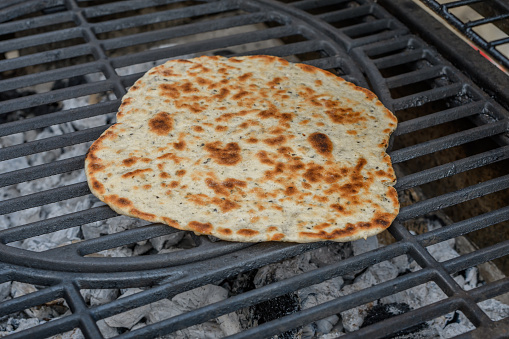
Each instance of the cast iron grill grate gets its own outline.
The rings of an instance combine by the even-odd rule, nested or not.
[[[330,70],[357,84],[370,87],[401,120],[393,141],[392,160],[406,169],[399,177],[397,187],[400,194],[438,182],[509,159],[507,112],[478,88],[468,79],[381,7],[368,1],[300,1],[287,4],[265,0],[197,2],[157,1],[125,1],[96,5],[91,1],[57,0],[38,2],[12,0],[0,7],[0,51],[6,55],[15,51],[20,54],[0,59],[0,94],[3,100],[0,111],[2,137],[97,116],[113,116],[125,91],[144,71],[124,73],[125,67],[192,55],[211,54],[227,49],[235,55],[264,53],[302,60],[306,63]],[[0,282],[19,281],[44,287],[37,291],[0,303],[0,317],[62,298],[66,301],[72,314],[14,334],[9,337],[45,337],[79,328],[86,338],[102,338],[96,321],[214,282],[320,247],[326,244],[250,244],[214,242],[205,237],[195,237],[196,247],[172,253],[122,258],[95,257],[89,255],[105,250],[179,232],[164,225],[147,225],[39,252],[25,250],[14,246],[18,241],[115,217],[115,213],[105,206],[96,206],[57,216],[46,216],[34,222],[18,225],[12,217],[18,211],[45,206],[90,194],[85,181],[19,196],[0,200],[0,216],[14,225],[0,231]],[[498,176],[443,192],[424,200],[405,204],[390,231],[395,241],[378,249],[231,297],[225,300],[125,333],[119,337],[151,337],[167,334],[276,297],[404,255],[416,261],[422,268],[382,283],[260,325],[232,336],[246,338],[271,336],[430,281],[435,282],[447,297],[443,300],[352,332],[348,336],[385,337],[455,310],[462,311],[476,329],[469,334],[503,338],[509,329],[506,319],[494,323],[476,303],[509,292],[509,279],[503,278],[468,291],[463,290],[451,276],[457,272],[509,255],[509,242],[503,241],[443,262],[436,261],[426,248],[431,245],[509,221],[509,207],[506,200],[485,213],[454,221],[444,227],[417,235],[410,233],[406,227],[408,221],[489,195],[506,192],[509,187],[508,171]],[[43,178],[82,170],[84,154],[26,167],[13,160],[95,140],[110,124],[106,124],[0,148],[0,163],[8,166],[0,175],[0,186],[6,188]],[[147,287],[144,291],[103,305],[88,307],[80,293],[83,289],[101,289]],[[488,141],[496,140],[489,148],[463,157],[421,168],[415,162],[459,146]],[[414,141],[404,137],[459,121],[463,127],[446,135]],[[260,23],[256,30],[184,42],[178,38]],[[62,110],[42,108],[72,98],[87,97],[100,94],[103,101]],[[66,85],[43,92],[14,96],[33,86],[63,80]],[[134,27],[160,24],[169,21],[173,23],[152,30],[133,32]],[[255,43],[278,38],[283,44],[259,47]],[[72,84],[70,80],[91,74],[98,75],[83,83]],[[143,14],[132,14],[132,9],[156,9]],[[420,110],[432,105],[431,113]],[[161,41],[163,48],[151,48]]]
[[[473,1],[467,0],[447,1],[425,0],[420,0],[424,3],[464,34],[469,39],[478,46],[482,48],[488,55],[502,64],[505,68],[509,68],[509,6],[506,2],[499,0],[477,0]]]

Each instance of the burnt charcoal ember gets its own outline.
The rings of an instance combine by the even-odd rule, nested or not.
[[[367,313],[363,323],[361,327],[362,328],[393,317],[399,315],[409,312],[411,309],[409,305],[404,303],[391,303],[389,304],[379,304],[372,307]],[[424,322],[393,334],[389,336],[384,337],[384,339],[395,338],[414,333],[416,333],[428,327],[428,325]]]
[[[294,293],[275,298],[241,310],[237,311],[241,325],[245,328],[256,326],[279,318],[292,313],[297,312],[300,308],[298,298]],[[229,279],[223,282],[222,286],[227,287],[232,295],[236,295],[241,294],[256,288],[255,280],[259,270],[253,270],[238,275],[237,277]],[[279,335],[278,338],[294,338],[299,330],[292,330]]]
[[[299,311],[300,307],[297,295],[294,292],[289,294],[283,295],[267,301],[258,304],[253,307],[254,318],[256,319],[258,324],[263,324],[263,323],[278,319],[285,316]],[[279,339],[290,339],[295,338],[300,329],[298,328],[277,335]]]
[[[280,262],[268,265],[259,269],[238,275],[235,279],[230,279],[223,282],[223,286],[230,290],[231,295],[239,294],[293,277],[299,274],[317,269],[322,266],[327,265],[350,256],[352,252],[351,246],[347,244],[333,243],[320,248]],[[344,283],[342,277],[336,277],[321,283],[303,288],[293,293],[284,295],[237,311],[241,325],[244,329],[256,326],[323,303],[339,297],[341,289]],[[277,336],[277,338],[313,338],[319,335],[330,333],[339,320],[338,315],[332,315],[301,328],[297,328]]]
[[[241,294],[247,292],[256,288],[253,281],[256,274],[258,270],[252,270],[247,272],[239,274],[235,278],[231,278],[225,281],[225,284],[229,284],[227,285],[232,287],[230,287],[230,295],[236,295]]]

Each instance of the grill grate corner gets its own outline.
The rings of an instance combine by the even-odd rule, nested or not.
[[[506,2],[497,0],[481,1],[454,1],[445,3],[441,3],[435,0],[420,0],[426,5],[455,27],[476,45],[480,47],[492,58],[502,64],[505,68],[509,68],[509,7]]]

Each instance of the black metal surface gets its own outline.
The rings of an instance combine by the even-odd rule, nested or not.
[[[461,0],[449,2],[442,4],[435,0],[420,0],[424,3],[454,26],[473,42],[478,46],[485,50],[491,57],[501,63],[504,67],[509,68],[509,58],[497,49],[498,46],[509,43],[509,38],[502,38],[490,41],[484,38],[477,32],[473,29],[485,24],[503,21],[509,17],[509,4],[502,0],[481,0],[469,1]],[[491,13],[487,13],[482,19],[464,22],[455,16],[450,10],[456,8],[467,5],[477,6],[481,4],[491,9]]]
[[[470,78],[487,93],[507,109],[509,108],[509,93],[506,88],[509,88],[509,77],[481,54],[479,53],[472,53],[472,48],[448,28],[434,18],[413,1],[409,0],[382,0],[380,3],[389,11],[395,15],[406,25],[414,31],[422,38],[439,50],[440,53],[457,68]]]
[[[0,10],[0,53],[46,45],[47,50],[0,61],[0,73],[29,68],[40,64],[77,58],[77,62],[53,69],[0,79],[0,95],[38,84],[96,73],[104,74],[103,80],[3,100],[0,110],[0,137],[115,112],[125,91],[142,73],[119,75],[116,69],[138,63],[194,54],[205,54],[239,44],[301,35],[301,41],[286,41],[281,45],[238,53],[243,54],[266,53],[285,57],[317,51],[306,63],[335,71],[346,79],[373,90],[395,114],[445,100],[446,108],[427,114],[420,113],[400,123],[393,139],[442,124],[467,119],[474,126],[448,135],[393,150],[390,154],[394,163],[401,164],[460,145],[491,139],[498,141],[497,147],[453,161],[399,176],[397,187],[399,193],[508,159],[508,113],[439,54],[378,5],[366,0],[352,1],[306,0],[285,4],[269,0],[224,1],[185,3],[182,8],[166,9],[142,15],[122,17],[123,13],[133,8],[141,9],[177,1],[124,1],[86,7],[77,0],[22,2],[12,1]],[[65,299],[73,314],[14,334],[8,337],[46,337],[79,328],[87,338],[102,338],[96,321],[214,282],[321,247],[324,243],[298,245],[273,243],[253,244],[213,242],[204,237],[196,237],[197,247],[171,253],[122,258],[90,257],[93,253],[180,231],[161,225],[148,225],[36,253],[11,246],[17,241],[114,217],[116,213],[104,205],[0,230],[0,282],[19,281],[46,287],[35,292],[0,303],[0,317],[61,298]],[[328,265],[120,335],[127,338],[146,338],[167,334],[338,276],[343,276],[404,254],[420,265],[421,269],[380,284],[252,328],[232,336],[236,338],[269,337],[430,281],[435,282],[448,297],[444,300],[352,332],[351,337],[384,337],[455,310],[461,310],[476,328],[469,336],[490,333],[501,338],[509,332],[507,320],[493,322],[476,303],[509,292],[509,279],[505,278],[466,292],[451,278],[454,273],[509,254],[509,243],[505,241],[444,262],[438,262],[425,250],[428,246],[509,220],[509,208],[506,201],[497,209],[417,236],[409,233],[403,222],[509,188],[508,172],[500,176],[402,207],[400,214],[389,230],[396,242],[381,248]],[[0,162],[95,140],[108,124],[0,149]],[[90,194],[85,181],[0,201],[0,214],[4,215],[29,208]],[[84,154],[66,159],[0,173],[0,188],[82,169]],[[126,51],[121,48],[237,26],[265,22],[278,23],[271,27],[163,48]],[[102,103],[8,121],[14,113],[72,98],[110,91],[114,97]],[[88,307],[80,293],[81,289],[127,288],[149,287],[144,291],[103,305]],[[123,36],[103,36],[107,32],[204,15],[204,20]],[[53,24],[67,24],[66,28],[18,36],[14,34],[34,28],[44,28]],[[398,75],[386,75],[384,69],[402,68]],[[398,88],[418,88],[410,93],[396,94]],[[62,47],[57,44],[72,38],[78,41]],[[229,11],[226,18],[205,17]],[[102,19],[113,12],[120,17]]]

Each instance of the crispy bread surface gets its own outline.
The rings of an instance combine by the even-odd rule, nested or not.
[[[321,69],[302,64],[294,64],[273,56],[249,56],[236,58],[204,57],[187,60],[172,60],[150,70],[133,85],[123,99],[117,115],[117,123],[104,132],[87,153],[85,168],[91,192],[119,213],[226,240],[251,242],[270,241],[309,242],[326,240],[349,241],[374,235],[389,227],[399,211],[399,203],[394,185],[396,180],[390,158],[386,153],[389,136],[396,129],[397,119],[372,93]]]

